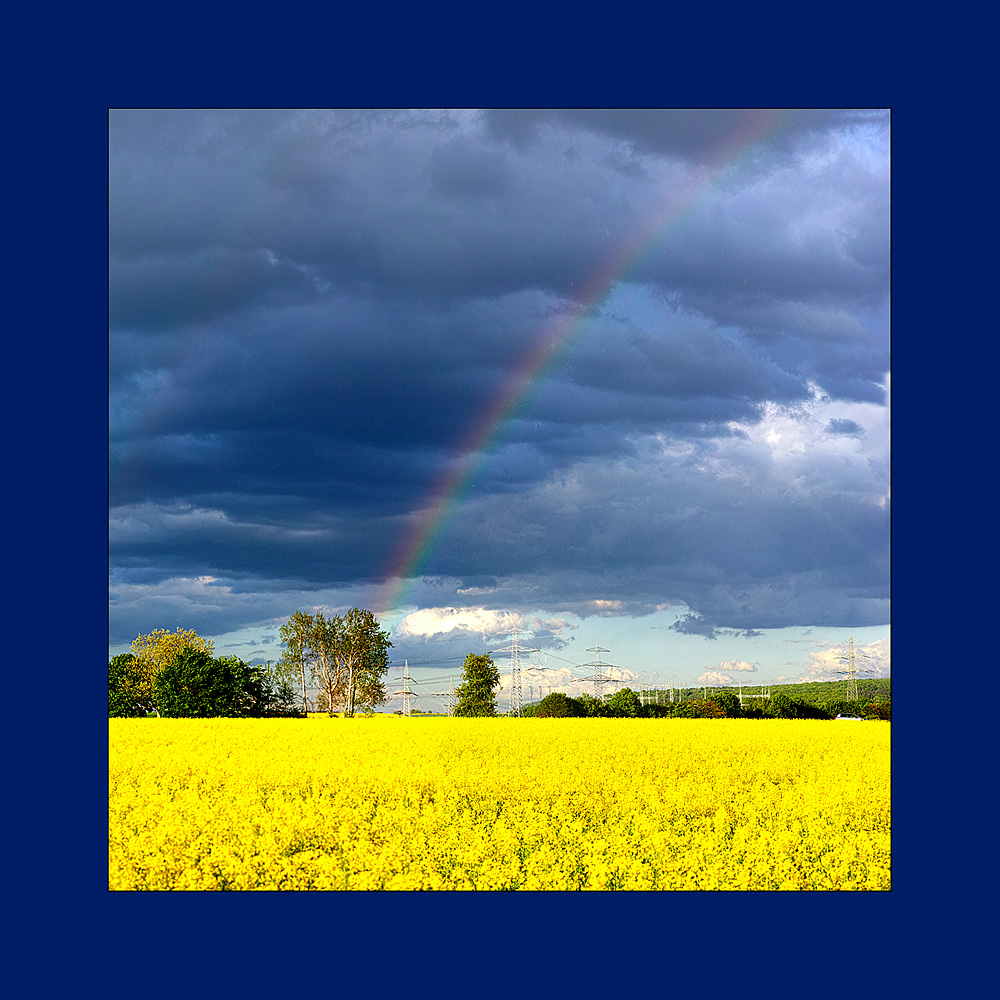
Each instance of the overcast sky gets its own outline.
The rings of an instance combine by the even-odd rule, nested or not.
[[[424,673],[459,671],[463,655],[509,644],[503,630],[519,624],[551,671],[592,660],[595,643],[636,675],[720,684],[828,675],[852,634],[878,674],[889,674],[890,126],[884,111],[443,110],[389,111],[115,111],[109,115],[110,654],[153,628],[192,628],[251,661],[278,659],[277,628],[292,612],[370,607],[393,635],[393,661],[425,665]]]

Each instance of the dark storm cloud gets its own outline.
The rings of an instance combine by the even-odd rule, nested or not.
[[[681,600],[718,624],[747,629],[788,615],[788,620],[817,620],[829,613],[830,595],[846,590],[865,600],[884,598],[888,559],[888,509],[874,504],[866,494],[851,495],[846,477],[830,484],[825,464],[800,467],[791,481],[768,470],[765,456],[743,456],[736,475],[736,456],[724,460],[728,467],[710,469],[713,448],[701,448],[680,460],[637,456],[613,462],[587,462],[514,496],[470,497],[451,528],[451,543],[435,554],[427,569],[448,576],[459,577],[484,548],[492,554],[489,568],[496,577],[526,581],[574,602],[553,609],[580,611],[576,601],[598,592],[615,599],[632,600],[647,613],[663,602]],[[885,604],[874,603],[865,615],[884,613]],[[530,606],[530,596],[518,603],[507,597],[512,606]],[[789,487],[797,481],[798,496]]]
[[[585,613],[601,597],[636,615],[669,601],[684,601],[713,629],[884,615],[887,598],[887,453],[881,428],[888,358],[888,163],[885,113],[862,111],[554,111],[112,111],[109,121],[110,498],[113,631],[122,635],[166,612],[232,625],[280,616],[289,593],[377,584],[473,431],[553,323],[567,327],[565,347],[521,393],[421,572],[447,582],[442,604],[485,585],[498,601]],[[630,259],[611,295],[571,322],[569,311],[693,172],[750,133],[759,136]],[[224,581],[174,588],[170,580]]]
[[[521,144],[539,141],[539,125],[547,123],[599,133],[628,143],[640,151],[698,161],[710,159],[736,135],[765,128],[773,130],[772,146],[779,149],[831,129],[885,122],[885,116],[882,112],[850,109],[804,109],[780,113],[758,109],[492,109],[486,112],[486,122],[495,136]]]

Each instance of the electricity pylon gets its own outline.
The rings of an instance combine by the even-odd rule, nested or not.
[[[449,716],[453,716],[456,702],[455,696],[454,675],[450,677],[450,685],[449,689],[441,691],[433,691],[425,689],[421,696],[438,697],[445,699],[444,713]],[[425,683],[437,683],[433,680],[427,682],[425,678]]]
[[[512,641],[510,646],[489,651],[493,653],[510,652],[510,666],[511,688],[509,699],[508,715],[512,717],[522,717],[522,709],[520,652],[540,652],[532,647],[521,647],[518,642],[519,635],[528,635],[532,634],[530,630],[520,630],[515,624],[509,632],[503,634],[512,636]]]
[[[861,673],[875,674],[873,669],[857,667],[856,660],[857,655],[854,650],[854,638],[850,636],[848,642],[848,652],[846,656],[838,656],[837,659],[847,663],[846,669],[834,671],[837,673],[846,675],[847,696],[846,700],[850,702],[858,701],[858,692],[856,674]],[[871,659],[865,654],[860,654],[862,659]]]
[[[537,675],[541,675],[543,672],[552,670],[552,668],[544,664],[536,664],[523,668],[523,673],[531,675],[531,680],[538,679],[539,699],[543,698],[543,688],[540,682],[542,677]],[[529,684],[529,697],[532,701],[534,684]]]
[[[591,666],[595,668],[594,674],[588,677],[579,678],[583,681],[593,681],[595,696],[599,700],[603,698],[603,687],[605,683],[621,683],[616,679],[602,673],[602,667],[624,669],[613,664],[602,663],[599,653],[611,651],[596,645],[586,650],[595,652],[595,660],[590,663],[577,665],[582,667]]]
[[[403,696],[403,713],[404,717],[411,717],[411,699],[417,696],[410,690],[410,683],[420,683],[411,678],[408,672],[408,660],[404,660],[403,690],[393,692],[393,696]]]

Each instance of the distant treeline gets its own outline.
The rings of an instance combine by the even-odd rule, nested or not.
[[[803,684],[763,686],[769,697],[760,697],[761,688],[744,688],[742,703],[738,693],[730,689],[674,689],[672,702],[670,692],[665,690],[646,690],[640,694],[626,687],[601,700],[587,693],[576,698],[556,691],[537,702],[523,706],[522,715],[527,717],[738,718],[782,718],[833,719],[838,715],[856,715],[864,719],[891,721],[891,684],[889,679],[857,680],[859,699],[850,701],[845,698],[843,682],[819,682]]]

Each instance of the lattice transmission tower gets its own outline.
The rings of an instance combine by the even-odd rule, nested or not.
[[[453,716],[456,703],[454,681],[453,674],[450,680],[450,689],[443,691],[425,691],[424,694],[434,697],[439,697],[445,699],[444,711],[447,716]]]
[[[408,670],[408,660],[404,660],[403,689],[392,693],[394,697],[402,696],[403,700],[403,717],[410,717],[412,707],[411,700],[416,697],[415,693],[410,690],[410,683],[420,683],[410,677]]]
[[[534,700],[534,681],[538,682],[539,699],[543,699],[543,686],[541,685],[542,675],[554,669],[544,664],[533,664],[522,669],[522,674],[529,674],[529,701]],[[548,690],[551,692],[551,685]]]
[[[508,716],[515,717],[522,717],[521,673],[520,656],[521,652],[540,652],[533,647],[521,647],[518,641],[519,636],[532,634],[531,630],[521,630],[515,624],[510,631],[503,634],[512,636],[511,646],[489,651],[493,653],[510,652],[510,669],[511,687],[509,701]]]
[[[603,663],[600,658],[600,653],[611,651],[597,645],[586,650],[595,652],[595,658],[593,662],[577,665],[581,667],[594,667],[594,674],[588,677],[579,678],[583,681],[592,681],[594,685],[594,694],[597,699],[603,699],[603,688],[606,683],[616,684],[622,682],[617,679],[602,673],[602,668],[623,670],[625,668],[609,663]]]
[[[846,668],[834,672],[846,675],[847,701],[852,702],[858,700],[857,673],[863,673],[874,674],[874,670],[858,666],[856,661],[859,654],[855,653],[853,635],[848,638],[848,651],[846,656],[838,656],[837,659],[846,663]],[[860,654],[861,659],[871,659],[865,654]]]

